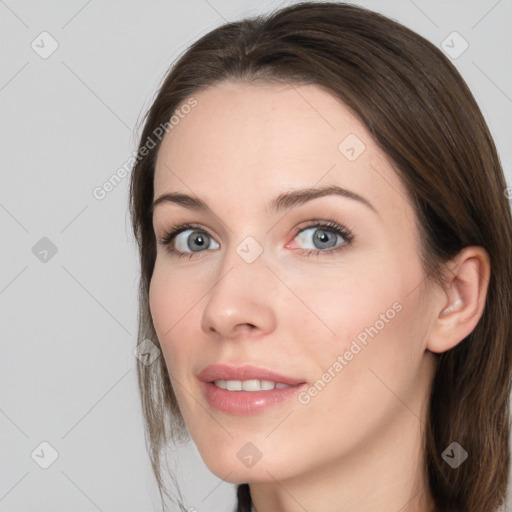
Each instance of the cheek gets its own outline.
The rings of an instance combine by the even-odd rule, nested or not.
[[[176,277],[163,266],[156,263],[149,290],[149,305],[153,322],[169,371],[173,374],[183,366],[180,360],[185,358],[193,349],[194,337],[191,333],[192,323],[199,321],[195,315],[194,303],[197,303],[197,298],[190,285],[184,280]]]
[[[400,284],[397,280],[383,275],[380,264],[374,268],[364,262],[360,265],[348,265],[335,273],[332,268],[323,269],[314,276],[294,275],[290,274],[284,277],[294,291],[297,300],[292,296],[284,305],[290,326],[298,322],[309,332],[309,339],[316,335],[323,345],[342,350],[347,343],[359,334],[364,343],[364,330],[377,322],[380,329],[385,325],[381,323],[395,316],[397,306],[392,307],[401,297]],[[379,315],[385,315],[388,310],[387,316],[382,321]]]
[[[426,323],[418,296],[398,291],[394,286],[390,292],[367,296],[366,300],[355,300],[347,305],[347,310],[343,313],[333,343],[327,344],[316,354],[319,370],[311,398],[317,408],[329,413],[335,424],[349,426],[359,425],[361,436],[373,424],[384,423],[404,408],[404,403],[414,403],[414,396],[422,382],[420,367],[424,359]]]
[[[307,290],[303,282],[296,281],[294,288],[299,296],[307,298],[307,304],[314,315],[309,313],[298,315],[297,304],[288,306],[286,313],[289,325],[293,325],[292,318],[298,319],[296,331],[301,333],[299,339],[308,340],[300,346],[309,360],[314,361],[315,379],[320,379],[319,388],[330,388],[332,392],[322,392],[325,408],[336,397],[352,403],[351,410],[355,410],[368,400],[372,403],[380,397],[391,393],[384,383],[391,387],[395,385],[406,393],[408,384],[414,379],[414,373],[421,361],[425,348],[426,315],[422,305],[419,284],[423,275],[420,267],[416,263],[400,265],[394,264],[385,265],[381,262],[378,266],[364,265],[364,272],[358,273],[352,266],[350,272],[336,280],[318,280],[323,285]]]
[[[310,346],[309,359],[315,361],[316,372],[311,381],[311,385],[299,398],[300,405],[296,413],[297,425],[305,424],[303,435],[308,431],[313,443],[320,443],[316,448],[320,453],[322,441],[318,440],[315,433],[322,432],[322,439],[331,439],[339,454],[378,438],[394,421],[397,415],[403,415],[413,422],[419,414],[417,396],[423,382],[420,369],[423,360],[417,320],[418,314],[413,301],[409,297],[401,296],[393,308],[380,307],[381,300],[369,301],[364,309],[356,315],[342,315],[348,331],[354,335],[344,334],[341,324],[337,337],[330,343],[321,342],[313,350]],[[386,315],[387,323],[379,318],[380,313]],[[397,297],[392,293],[390,299]]]
[[[162,342],[163,334],[172,327],[169,316],[170,312],[174,311],[173,297],[170,279],[166,279],[157,262],[154,270],[150,284],[149,291],[149,306],[154,326],[160,341]]]

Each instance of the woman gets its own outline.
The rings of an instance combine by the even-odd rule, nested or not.
[[[511,363],[512,222],[498,155],[483,116],[461,76],[438,49],[415,33],[386,17],[356,6],[338,3],[299,3],[266,16],[226,24],[197,40],[175,63],[148,112],[131,181],[131,213],[141,259],[139,339],[150,339],[164,355],[151,364],[139,363],[138,374],[152,464],[161,492],[167,493],[160,467],[161,452],[171,442],[191,437],[209,469],[220,478],[238,485],[238,511],[491,511],[504,503],[509,470],[509,402]]]

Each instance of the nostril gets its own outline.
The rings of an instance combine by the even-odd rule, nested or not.
[[[249,323],[244,323],[246,324],[241,324],[242,327],[247,326],[248,329],[251,330],[256,328],[257,327],[253,324]]]

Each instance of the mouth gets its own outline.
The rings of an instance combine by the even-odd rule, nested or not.
[[[300,385],[301,384],[291,385],[281,382],[276,382],[268,380],[251,379],[242,381],[240,380],[226,380],[220,379],[212,382],[218,388],[230,391],[246,391],[250,392],[271,390],[276,389],[284,389]]]
[[[215,364],[207,366],[198,375],[199,380],[204,382],[211,383],[222,389],[226,389],[230,391],[256,391],[278,389],[300,385],[305,383],[304,379],[283,375],[265,368],[250,365],[236,366],[232,366],[224,364]]]
[[[211,406],[220,411],[233,415],[252,415],[260,413],[267,409],[289,401],[302,389],[308,385],[303,379],[282,375],[266,369],[253,366],[245,366],[237,367],[225,365],[209,365],[198,375],[204,395]]]

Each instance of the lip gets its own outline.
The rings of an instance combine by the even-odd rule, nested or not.
[[[308,385],[304,380],[285,376],[269,370],[248,365],[237,367],[217,364],[209,366],[202,370],[198,376],[203,393],[210,405],[220,411],[234,415],[255,415],[289,400],[297,394]],[[249,379],[268,380],[283,383],[291,386],[287,388],[257,391],[230,391],[219,388],[212,382],[216,380],[251,380]]]

